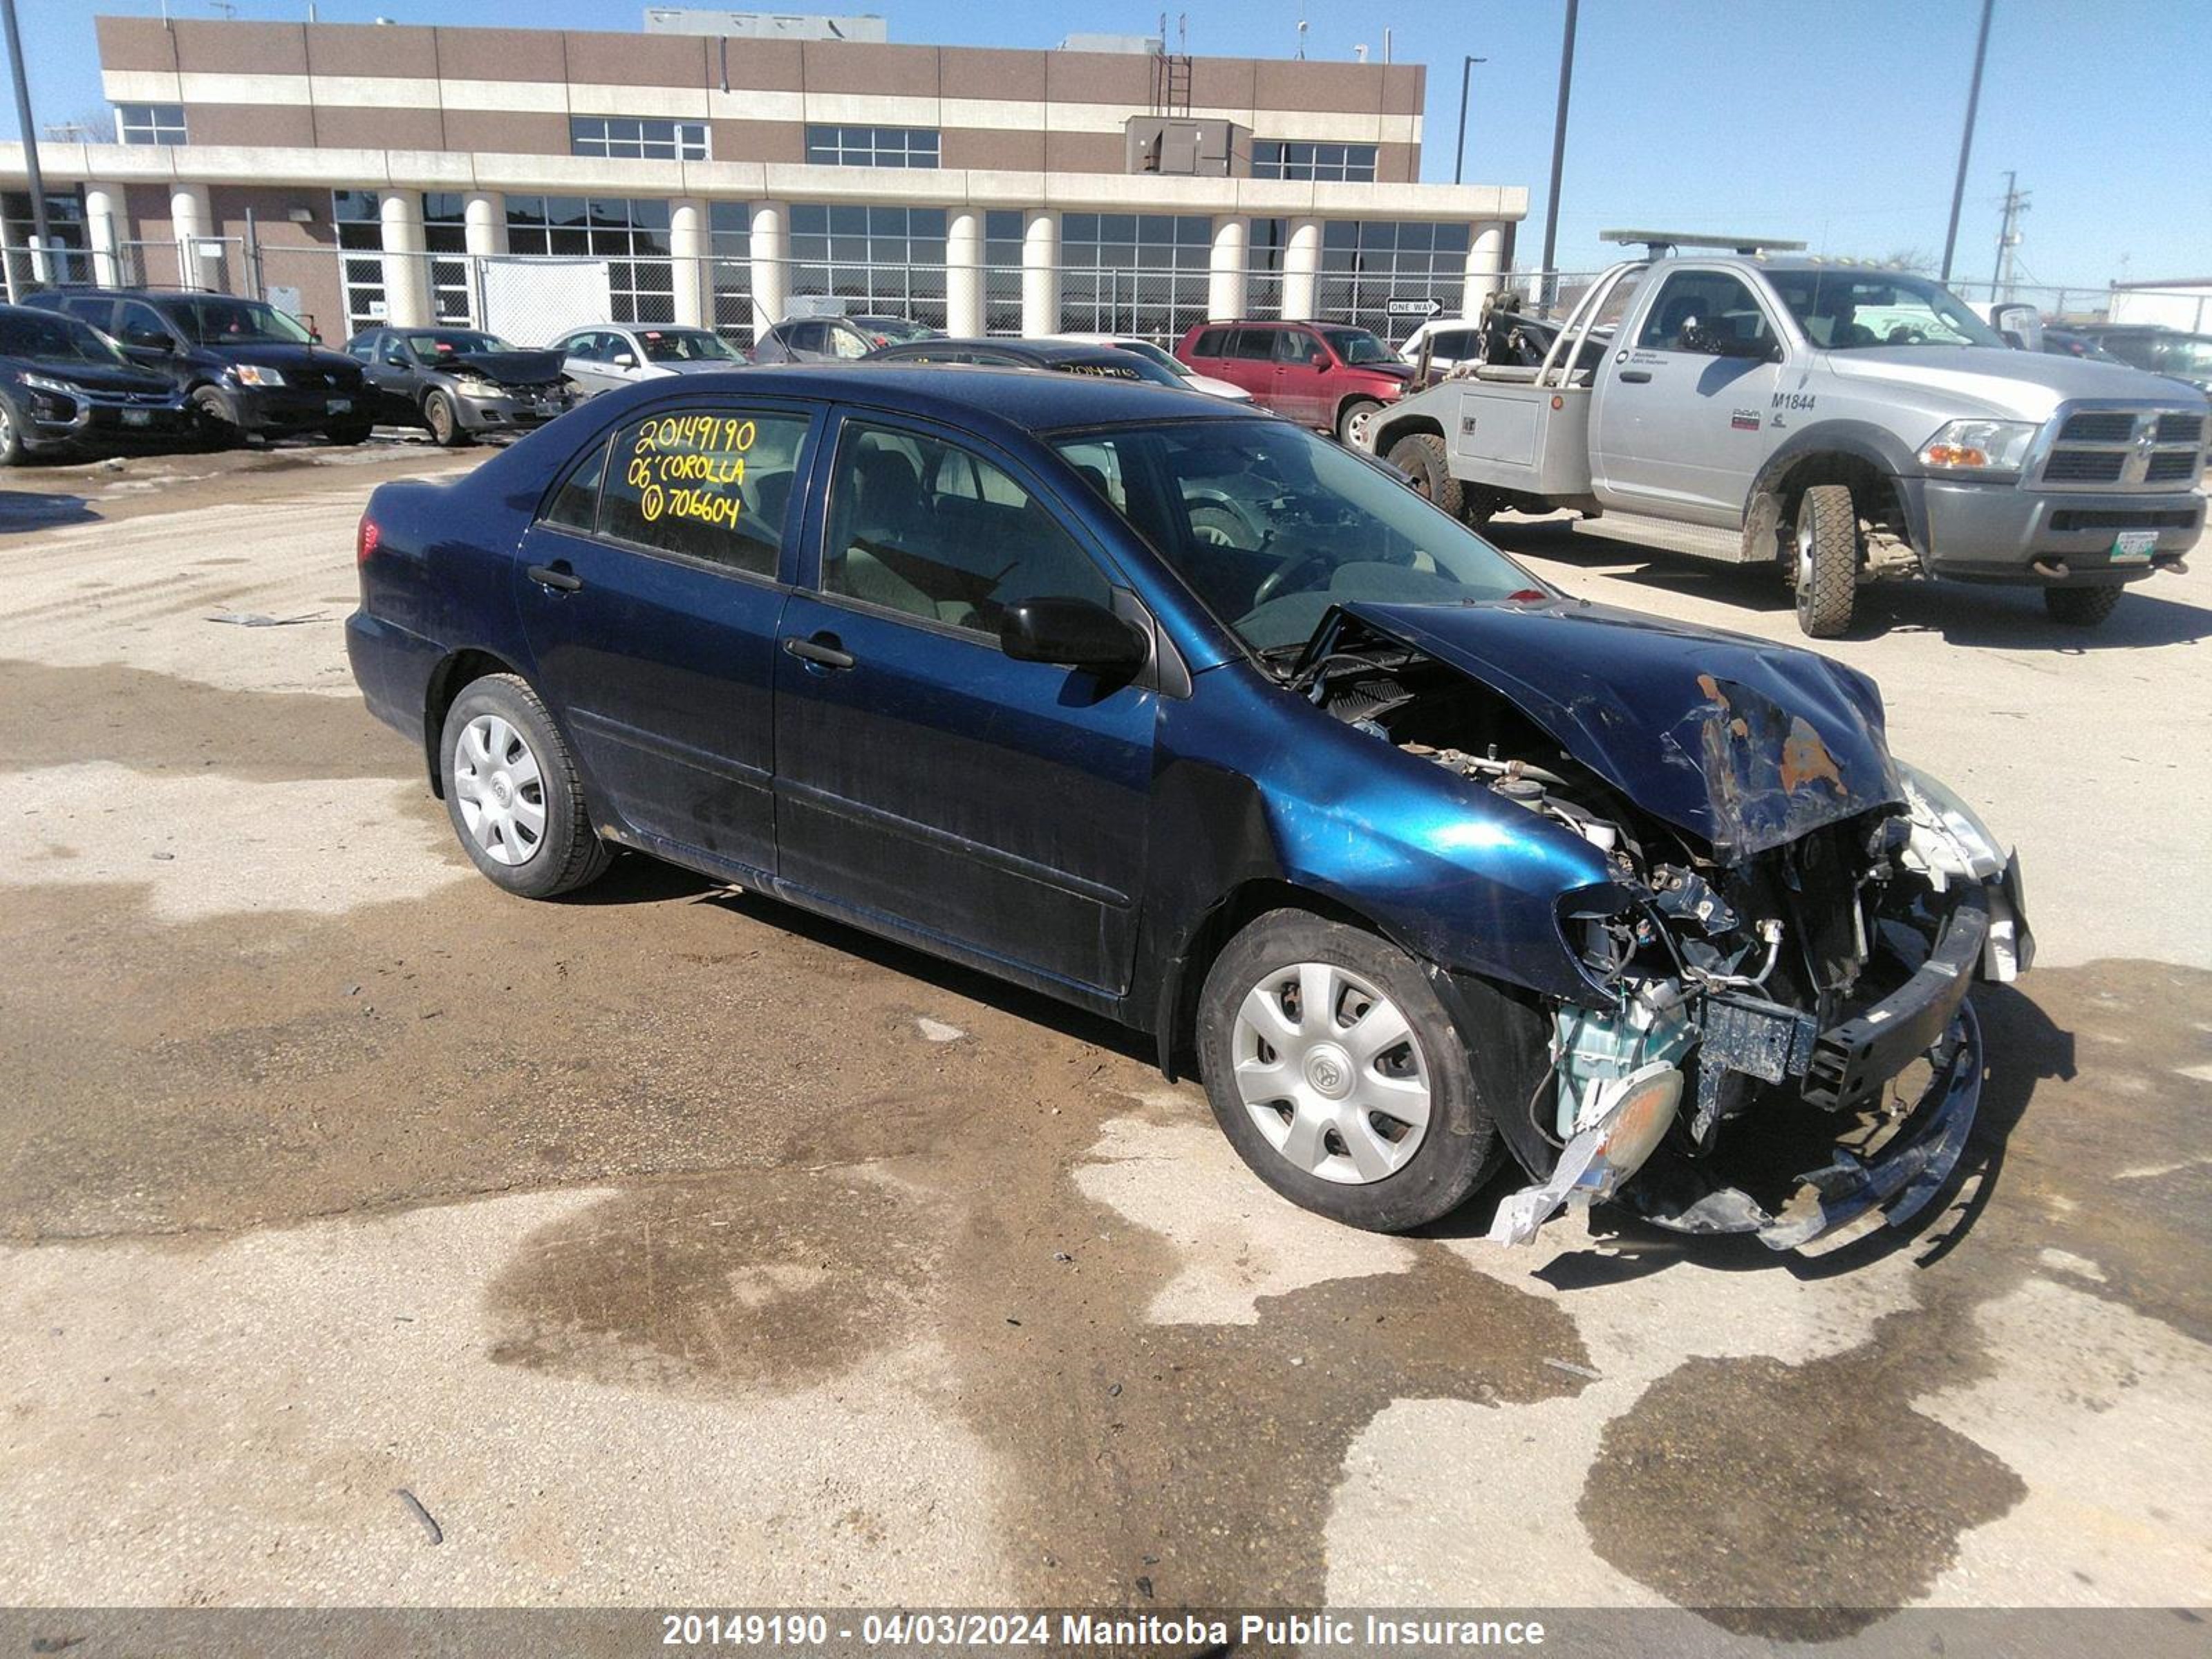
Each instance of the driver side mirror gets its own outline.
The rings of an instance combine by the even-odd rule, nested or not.
[[[173,342],[167,334],[142,325],[126,328],[122,337],[123,343],[132,348],[167,353],[174,350]]]
[[[410,366],[403,349],[396,346],[387,346],[383,353],[382,361],[386,365],[404,368]]]
[[[1097,672],[1133,672],[1141,666],[1148,655],[1149,643],[1138,627],[1092,600],[1070,598],[1039,598],[1018,601],[1006,609],[1000,625],[1000,647],[1013,660],[1042,662]]]
[[[637,361],[634,354],[628,351],[616,353],[611,360],[614,366],[625,368],[635,367]]]

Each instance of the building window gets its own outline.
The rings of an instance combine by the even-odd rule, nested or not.
[[[668,204],[663,200],[509,195],[506,199],[511,253],[597,257],[610,260],[611,321],[671,324],[674,321],[674,276],[670,252]]]
[[[1334,182],[1373,182],[1376,175],[1377,147],[1373,144],[1254,139],[1252,146],[1252,176],[1261,179]]]
[[[425,191],[422,199],[426,245],[428,253],[429,285],[434,320],[441,324],[471,325],[474,320],[466,245],[465,196],[460,192]]]
[[[341,275],[349,336],[388,321],[380,207],[376,192],[367,191],[335,191],[332,196],[332,218],[339,246]]]
[[[179,145],[187,142],[185,112],[182,106],[123,104],[115,106],[117,142],[126,146]]]
[[[790,210],[789,295],[793,297],[825,295],[844,299],[847,314],[894,314],[941,329],[945,325],[945,210],[889,205],[794,204]]]
[[[1417,319],[1389,317],[1389,298],[1436,298],[1451,313],[1462,303],[1470,230],[1467,223],[1334,221],[1323,225],[1321,264],[1316,299],[1316,315],[1319,319],[1354,323],[1391,340],[1405,337],[1417,324]]]
[[[984,328],[987,334],[1019,335],[1023,331],[1023,249],[1026,216],[1020,210],[993,210],[984,214]]]
[[[704,161],[709,159],[708,129],[705,122],[617,117],[571,117],[571,154],[580,156],[667,161]]]
[[[910,168],[935,168],[940,165],[940,135],[938,130],[869,126],[810,125],[806,132],[806,161],[816,165]]]
[[[1133,333],[1166,344],[1193,325],[1206,319],[1212,222],[1207,216],[1067,212],[1061,218],[1061,329],[1070,331]]]
[[[39,286],[93,283],[94,274],[88,251],[86,217],[82,200],[76,193],[47,191],[46,198],[48,240],[44,256],[34,256],[30,249],[37,231],[28,191],[10,191],[0,198],[0,220],[3,220],[8,273],[21,292]]]
[[[709,205],[711,303],[710,323],[719,334],[748,346],[755,340],[750,260],[750,210],[744,203],[719,201]]]

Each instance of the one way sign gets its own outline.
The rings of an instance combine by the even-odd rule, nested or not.
[[[1391,297],[1387,301],[1386,313],[1392,318],[1432,318],[1440,314],[1443,309],[1443,302],[1432,297]]]

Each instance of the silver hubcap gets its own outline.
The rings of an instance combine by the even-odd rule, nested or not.
[[[1809,593],[1813,580],[1814,540],[1811,525],[1808,519],[1802,517],[1796,529],[1796,586],[1801,593]]]
[[[1364,1184],[1389,1177],[1414,1155],[1425,1137],[1431,1110],[1431,1094],[1419,1049],[1405,1015],[1366,980],[1332,963],[1301,963],[1275,971],[1249,991],[1239,1008],[1233,1033],[1234,1079],[1240,1099],[1255,1125],[1279,1154],[1308,1175],[1343,1184]]]
[[[541,848],[546,822],[544,788],[539,764],[519,730],[497,715],[483,714],[471,720],[460,733],[454,759],[454,792],[465,826],[477,846],[495,862],[509,866],[526,863]]]

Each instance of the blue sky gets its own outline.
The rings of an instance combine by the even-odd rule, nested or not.
[[[1562,205],[1559,259],[1566,270],[1604,264],[1598,231],[1618,225],[1770,234],[1862,258],[1941,252],[1977,17],[1969,0],[1583,0]],[[2033,193],[2020,255],[2023,280],[2099,286],[2110,279],[2212,277],[2212,17],[2203,5],[2166,0],[1998,0],[1954,276],[1986,281],[1991,271],[2006,169]],[[1486,57],[1475,69],[1465,173],[1470,181],[1525,185],[1532,198],[1520,262],[1533,266],[1539,255],[1563,0],[1187,0],[1193,52],[1290,57],[1304,15],[1310,57],[1347,58],[1361,42],[1378,58],[1389,26],[1396,59],[1430,65],[1425,178],[1449,180],[1462,54]],[[1102,0],[848,0],[805,9],[882,12],[898,42],[1051,46],[1070,30],[1150,32],[1161,5]],[[94,11],[158,13],[160,0],[18,0],[40,120],[82,116],[101,104],[91,18]],[[535,0],[527,6],[468,0],[320,0],[324,20],[638,28],[643,1]],[[306,0],[238,0],[238,16],[300,19]],[[218,15],[204,0],[170,0],[173,15]]]

